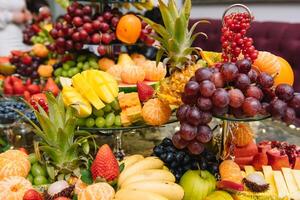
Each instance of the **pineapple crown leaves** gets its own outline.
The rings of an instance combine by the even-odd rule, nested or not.
[[[193,52],[197,51],[197,47],[191,47],[193,42],[199,35],[203,35],[207,37],[206,33],[201,32],[194,34],[193,33],[196,27],[201,23],[209,23],[208,21],[204,20],[199,21],[192,26],[190,30],[188,30],[188,24],[190,16],[191,6],[191,0],[185,0],[184,4],[180,12],[174,0],[169,0],[167,5],[161,0],[159,0],[159,7],[162,17],[164,24],[164,26],[154,22],[151,20],[142,16],[140,16],[143,20],[153,28],[158,35],[151,36],[160,43],[159,49],[156,58],[157,65],[158,63],[164,55],[168,57],[168,62],[172,68],[176,68],[183,69],[186,63],[191,59],[190,56]]]
[[[34,110],[35,114],[40,125],[40,127],[33,122],[28,118],[26,119],[30,122],[34,129],[33,132],[43,140],[40,143],[39,149],[45,153],[56,166],[62,166],[68,163],[70,164],[75,163],[80,160],[79,153],[79,148],[83,142],[86,142],[87,140],[92,138],[95,144],[94,137],[95,136],[86,131],[76,131],[76,124],[77,118],[75,115],[77,110],[73,107],[69,107],[65,108],[61,94],[56,99],[52,93],[46,93],[48,104],[48,108],[49,114],[46,113],[42,107],[38,105],[39,111]]]

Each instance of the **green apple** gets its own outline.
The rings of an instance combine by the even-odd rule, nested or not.
[[[233,200],[233,197],[228,193],[224,191],[217,191],[213,192],[204,199],[206,200]]]
[[[216,180],[214,176],[207,171],[205,170],[188,170],[182,177],[180,180],[180,184],[183,188],[185,193],[184,196],[183,200],[204,200],[207,196],[209,194],[215,190],[216,186]]]

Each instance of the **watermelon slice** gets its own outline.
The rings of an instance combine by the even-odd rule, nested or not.
[[[135,84],[131,84],[119,83],[119,92],[129,93],[132,92],[137,92],[137,85]],[[159,86],[159,82],[143,81],[142,83],[146,84],[154,88],[154,90]]]

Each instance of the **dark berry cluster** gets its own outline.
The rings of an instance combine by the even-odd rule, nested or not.
[[[178,149],[173,145],[172,140],[168,138],[164,138],[160,144],[154,147],[153,151],[154,155],[160,158],[166,165],[174,175],[175,176],[177,181],[179,181],[182,176],[186,171],[191,169],[193,170],[200,169],[204,170],[208,170],[213,174],[217,174],[218,172],[218,162],[215,155],[212,152],[208,151],[203,152],[203,154],[196,156],[191,155],[187,152]]]

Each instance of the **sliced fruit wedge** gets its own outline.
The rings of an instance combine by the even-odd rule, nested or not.
[[[121,83],[118,85],[120,92],[128,93],[133,92],[137,92],[137,85],[135,84],[129,84]],[[159,86],[159,82],[143,81],[142,83],[146,84],[154,88],[155,89]]]
[[[278,192],[278,197],[282,199],[285,198],[289,199],[289,192],[287,187],[282,173],[280,172],[282,171],[273,171],[274,175],[275,184]]]
[[[212,66],[216,64],[217,63],[222,61],[221,58],[221,56],[222,54],[218,52],[206,51],[200,51],[200,54],[203,60],[205,60],[207,62],[208,66]]]
[[[79,73],[72,77],[73,87],[77,90],[98,110],[104,107],[105,107],[105,105],[100,99],[97,95],[97,94],[93,88],[93,87],[90,86],[88,82],[82,74]]]

